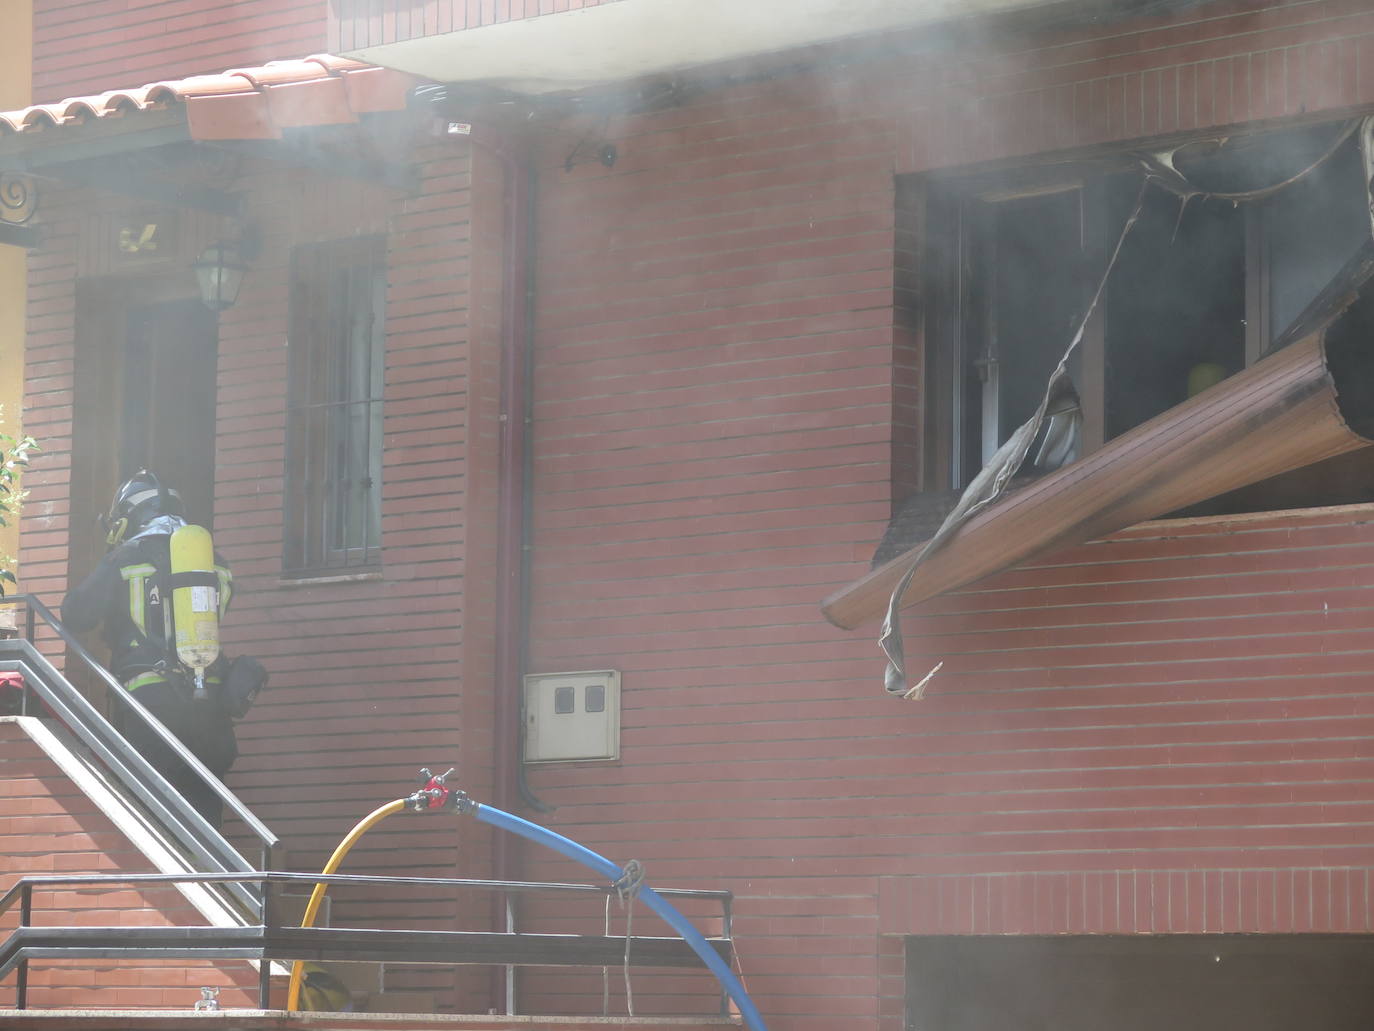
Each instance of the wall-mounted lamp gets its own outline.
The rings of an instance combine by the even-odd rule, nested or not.
[[[197,278],[201,300],[208,308],[217,313],[226,310],[236,302],[249,263],[256,255],[258,250],[255,233],[246,229],[237,241],[219,241],[206,248],[192,265]]]

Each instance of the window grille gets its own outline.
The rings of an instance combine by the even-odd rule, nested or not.
[[[385,243],[382,237],[368,237],[298,247],[292,257],[288,388],[285,569],[291,575],[327,574],[376,567],[380,561],[383,385],[384,375]]]

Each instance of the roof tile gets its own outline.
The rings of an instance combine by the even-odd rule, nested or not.
[[[279,139],[282,128],[355,122],[360,113],[403,109],[408,91],[418,82],[410,75],[323,53],[302,59],[276,61],[260,66],[158,82],[131,89],[122,89],[9,111],[0,111],[0,140],[10,134],[43,131],[74,126],[135,111],[166,108],[178,103],[186,104],[189,131],[194,139]]]
[[[342,78],[328,75],[318,79],[290,82],[268,87],[266,91],[275,123],[281,128],[317,125],[334,125],[358,122],[358,115],[349,104],[349,94]]]
[[[379,67],[365,67],[360,69],[344,72],[341,77],[348,95],[351,109],[358,114],[365,113],[404,109],[407,95],[416,83],[413,79]]]
[[[200,140],[247,140],[278,139],[283,134],[272,118],[272,112],[267,97],[257,91],[235,95],[191,96],[186,101],[187,122],[191,137]]]
[[[242,77],[258,88],[299,82],[328,77],[330,72],[319,63],[307,60],[285,60],[272,62],[265,66],[232,70],[226,74]]]

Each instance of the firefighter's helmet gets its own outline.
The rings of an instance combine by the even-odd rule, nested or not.
[[[107,544],[112,547],[141,530],[157,517],[170,515],[184,518],[185,513],[179,493],[166,485],[147,469],[141,469],[117,489],[103,524],[107,532]]]

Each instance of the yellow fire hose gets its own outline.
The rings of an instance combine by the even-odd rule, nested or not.
[[[543,845],[611,879],[612,887],[619,891],[630,876],[633,861],[624,868],[570,839],[497,808],[473,802],[464,791],[447,788],[445,781],[455,770],[437,776],[422,768],[423,787],[411,795],[380,807],[359,823],[342,841],[326,865],[322,877],[332,874],[355,842],[370,828],[391,813],[412,809],[417,812],[444,811],[473,814],[479,821]],[[734,1001],[750,1031],[766,1031],[762,1017],[742,984],[729,966],[683,915],[649,886],[643,885],[642,871],[631,890],[678,933],[716,976],[730,998]],[[287,1010],[298,1010],[303,970],[303,962],[297,961],[293,967]],[[327,887],[326,883],[318,882],[308,904],[301,926],[310,928]]]
[[[406,799],[397,799],[378,808],[358,823],[339,844],[321,871],[323,876],[335,873],[345,857],[357,841],[370,829],[387,816],[402,811],[406,808]],[[298,1011],[304,964],[302,960],[293,962],[286,1009],[293,1012]],[[328,887],[326,883],[320,882],[315,885],[302,918],[301,927],[308,928],[312,926]]]

